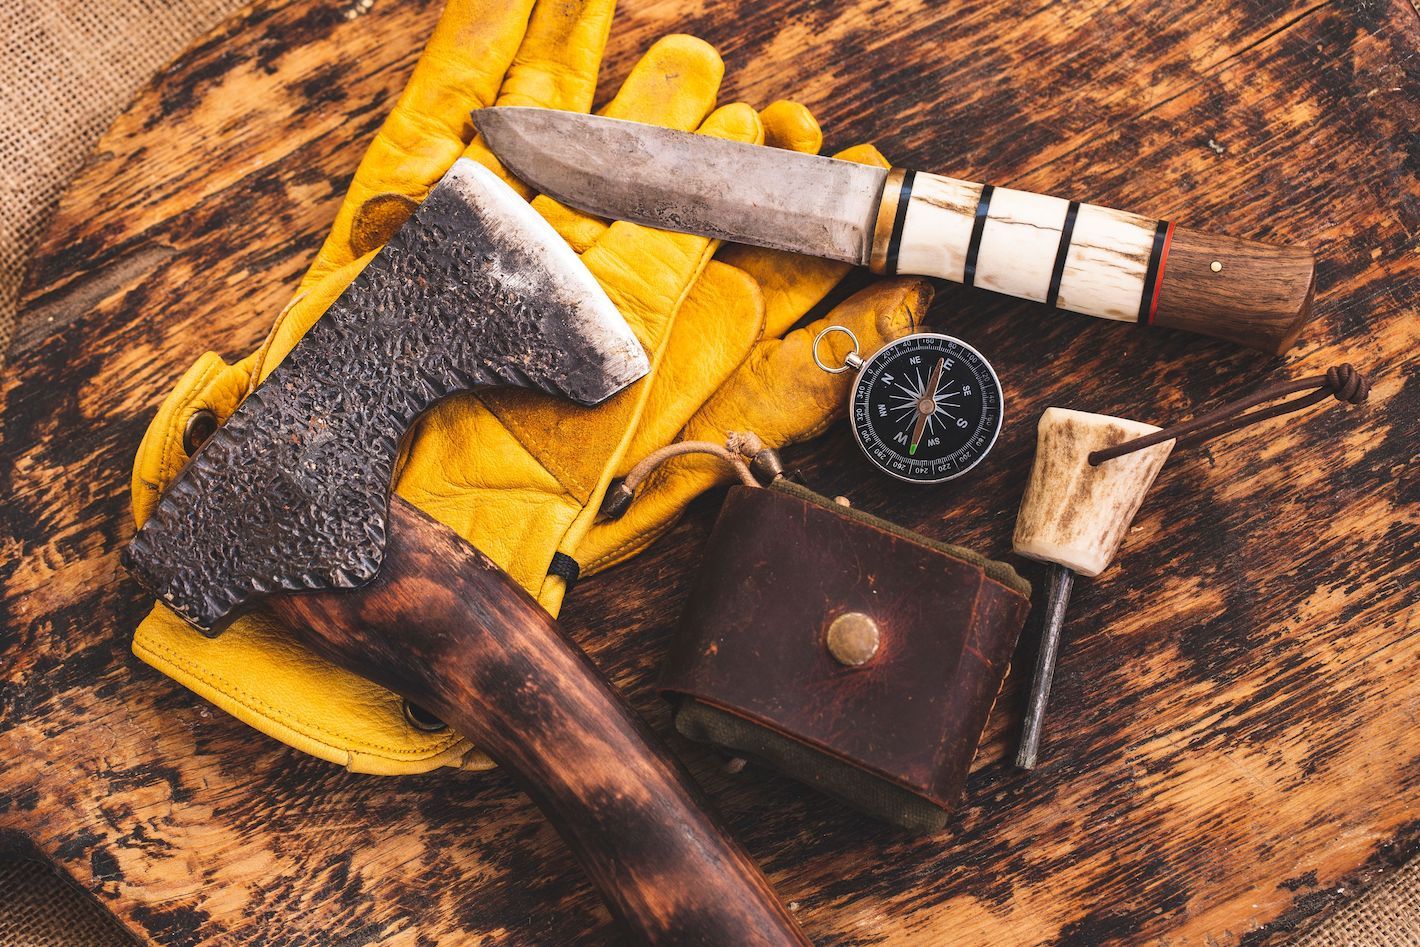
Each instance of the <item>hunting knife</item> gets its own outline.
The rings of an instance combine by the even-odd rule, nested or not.
[[[1102,206],[900,168],[888,169],[603,117],[530,107],[493,107],[474,111],[473,121],[501,162],[537,190],[586,212],[660,228],[867,265],[876,273],[934,276],[1109,320],[1181,329],[1280,354],[1292,345],[1309,316],[1314,289],[1314,258],[1309,250],[1210,234]]]

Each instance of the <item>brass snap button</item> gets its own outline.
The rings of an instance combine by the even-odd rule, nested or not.
[[[190,457],[214,433],[218,427],[216,415],[211,409],[201,408],[191,414],[185,425],[183,435],[183,449]]]
[[[836,661],[848,667],[860,667],[872,659],[879,649],[880,635],[876,622],[870,617],[860,612],[849,612],[839,616],[830,624],[826,638],[827,648]]]

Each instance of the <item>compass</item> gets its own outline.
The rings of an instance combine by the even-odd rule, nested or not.
[[[829,326],[814,339],[814,359],[821,369],[835,374],[857,369],[849,401],[849,415],[855,438],[870,461],[885,473],[905,481],[924,485],[957,478],[978,464],[993,447],[1002,423],[1003,392],[995,372],[981,353],[965,342],[943,334],[924,332],[911,334],[886,345],[869,359],[859,357],[857,337],[844,326]],[[819,341],[832,332],[843,332],[852,340],[853,349],[840,367],[826,365],[818,355]]]

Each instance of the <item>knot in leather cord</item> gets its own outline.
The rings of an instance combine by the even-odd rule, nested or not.
[[[1330,390],[1339,401],[1355,405],[1362,403],[1367,400],[1371,388],[1370,381],[1348,363],[1328,368],[1325,376]]]
[[[1330,367],[1324,375],[1281,382],[1263,389],[1245,398],[1190,420],[1114,446],[1092,452],[1088,457],[1089,464],[1095,466],[1106,461],[1171,440],[1178,440],[1180,446],[1191,446],[1264,420],[1306,408],[1331,396],[1343,403],[1358,405],[1367,400],[1371,385],[1363,374],[1348,363]],[[1269,407],[1247,413],[1242,413],[1263,402],[1312,388],[1309,394]]]

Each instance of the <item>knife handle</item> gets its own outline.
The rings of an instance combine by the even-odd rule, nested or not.
[[[809,943],[756,866],[717,823],[689,775],[615,693],[605,678],[537,603],[502,570],[458,536],[398,497],[393,498],[381,572],[363,588],[284,594],[268,599],[273,612],[314,652],[407,698],[469,737],[512,773],[571,847],[614,912],[641,941],[653,944],[805,945]]]
[[[870,263],[875,272],[935,276],[1106,319],[1182,329],[1278,354],[1290,348],[1310,314],[1314,288],[1314,257],[1305,249],[1211,235],[1129,213],[1049,196],[895,168],[889,174],[876,221]]]

